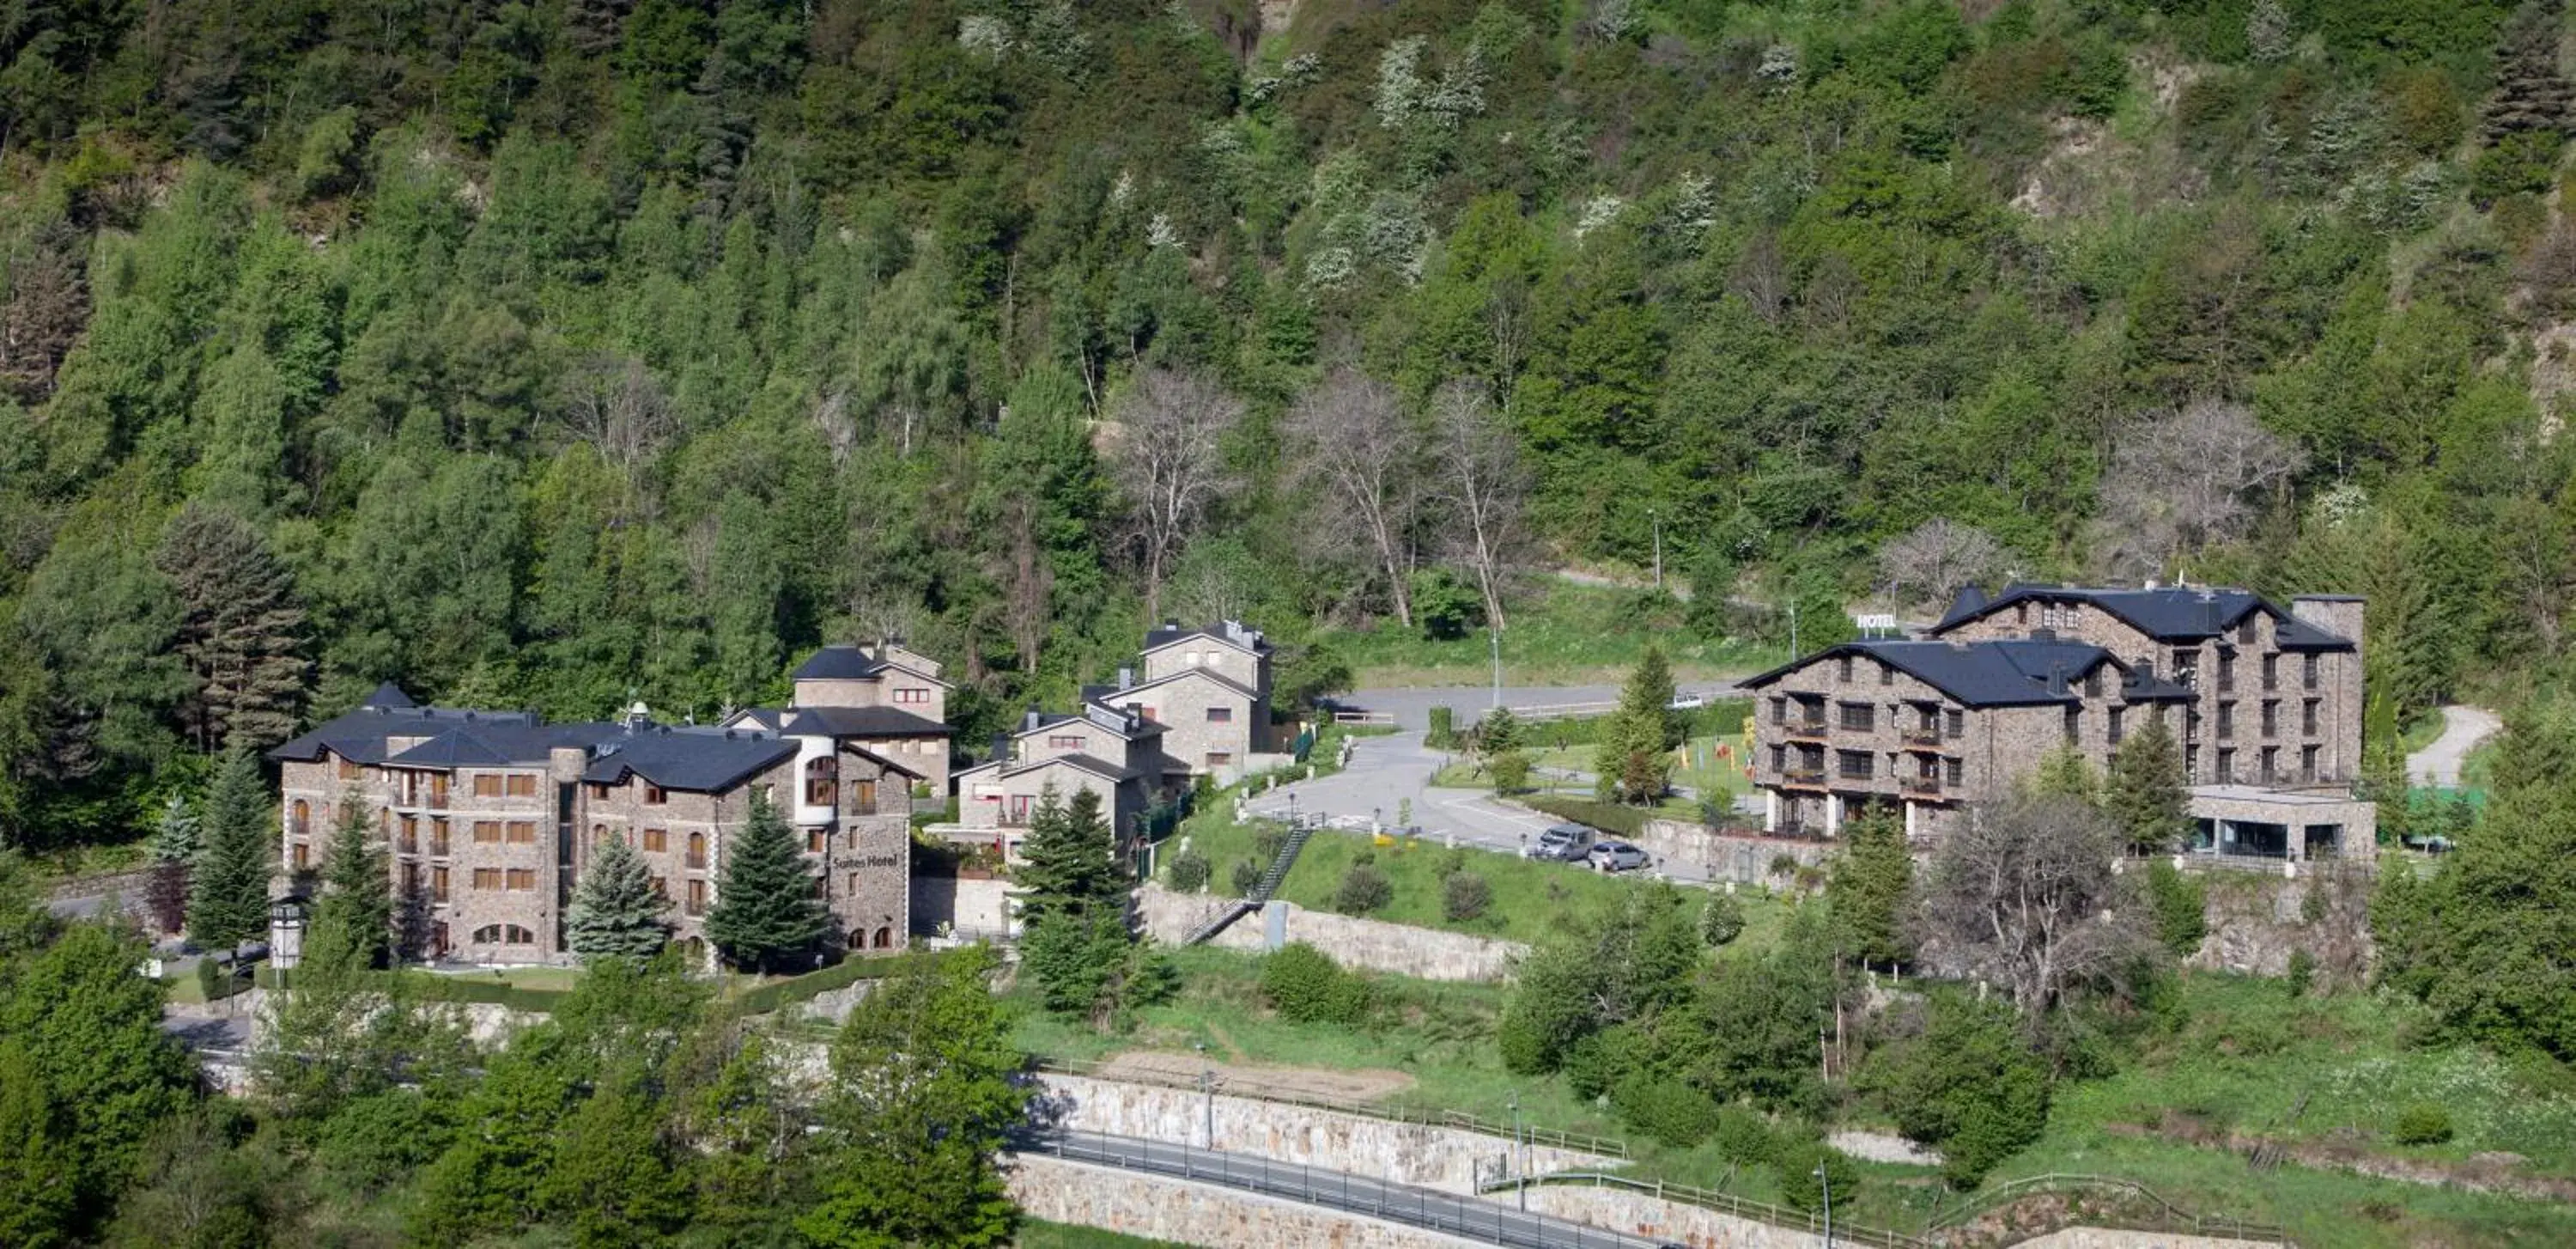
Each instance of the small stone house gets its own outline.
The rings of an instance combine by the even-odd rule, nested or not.
[[[1079,716],[1029,711],[1017,729],[994,742],[993,758],[958,773],[959,823],[939,830],[963,845],[997,847],[1007,861],[1017,861],[1028,824],[1050,788],[1065,803],[1085,789],[1097,795],[1123,858],[1143,831],[1146,813],[1157,803],[1174,801],[1189,782],[1189,769],[1163,752],[1166,727],[1136,712],[1087,702]]]

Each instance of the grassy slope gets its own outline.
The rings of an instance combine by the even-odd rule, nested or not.
[[[1033,1220],[1023,1221],[1014,1242],[1016,1249],[1183,1249],[1177,1242],[1155,1240],[1085,1227]]]
[[[1650,642],[1663,648],[1679,679],[1704,680],[1761,670],[1781,660],[1777,648],[1759,644],[1705,641],[1683,628],[1681,604],[1669,597],[1641,591],[1550,581],[1539,595],[1513,608],[1501,639],[1505,685],[1614,684],[1624,679]],[[1372,628],[1322,634],[1352,667],[1357,687],[1480,686],[1491,680],[1489,638],[1480,630],[1454,640],[1434,641],[1388,622]]]

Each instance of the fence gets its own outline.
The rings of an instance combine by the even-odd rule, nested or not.
[[[1214,1090],[1230,1097],[1426,1127],[1449,1128],[1510,1141],[1516,1132],[1523,1143],[1625,1160],[1632,1156],[1623,1140],[1526,1126],[1497,1123],[1460,1111],[1371,1103],[1331,1098],[1263,1085],[1257,1081],[1223,1077],[1214,1082]],[[1152,1079],[1147,1072],[1125,1072],[1104,1076],[1102,1063],[1039,1056],[1031,1061],[1032,1070],[1104,1080],[1108,1082],[1188,1089],[1200,1087],[1192,1081]]]
[[[2081,1225],[2289,1245],[2285,1231],[2278,1226],[2250,1222],[2223,1216],[2201,1216],[2185,1210],[2140,1183],[2113,1177],[2073,1173],[2048,1173],[2005,1182],[1964,1199],[1962,1204],[1936,1213],[1927,1223],[1928,1233],[1953,1228],[2034,1193],[2090,1193],[2121,1198],[2131,1203],[2130,1209],[2145,1208],[2144,1217],[2119,1210],[2091,1209],[2079,1213],[2070,1209],[2063,1216],[2065,1226]]]
[[[1061,1134],[1044,1143],[1040,1151],[1063,1159],[1214,1184],[1351,1214],[1520,1249],[1637,1249],[1652,1243],[1645,1239],[1483,1201],[1329,1171],[1198,1148],[1094,1134]]]
[[[1687,1185],[1632,1179],[1612,1174],[1588,1171],[1555,1173],[1501,1181],[1485,1188],[1489,1192],[1509,1190],[1521,1184],[1614,1188],[1790,1230],[1822,1234],[1826,1224],[1822,1212],[1808,1212]],[[1835,1220],[1831,1225],[1835,1242],[1884,1249],[1934,1249],[1933,1242],[1891,1231]]]

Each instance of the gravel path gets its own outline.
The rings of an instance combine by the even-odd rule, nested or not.
[[[2471,706],[2453,705],[2440,708],[2444,721],[2443,731],[2431,744],[2408,757],[2408,776],[2415,784],[2444,787],[2457,787],[2465,761],[2473,747],[2501,729],[2501,719],[2492,711]]]

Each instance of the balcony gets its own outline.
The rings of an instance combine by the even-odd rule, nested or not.
[[[1823,738],[1829,733],[1828,723],[1822,716],[1786,721],[1781,725],[1783,733],[1790,738]]]
[[[1908,748],[1933,750],[1942,748],[1943,738],[1941,730],[1936,726],[1917,726],[1900,730],[1901,741]]]
[[[1799,765],[1783,769],[1780,775],[1782,785],[1787,788],[1801,788],[1821,790],[1825,788],[1825,775],[1823,767]]]
[[[1942,794],[1943,787],[1940,779],[1936,776],[1917,776],[1903,777],[1900,782],[1900,792],[1908,797],[1937,798]]]

